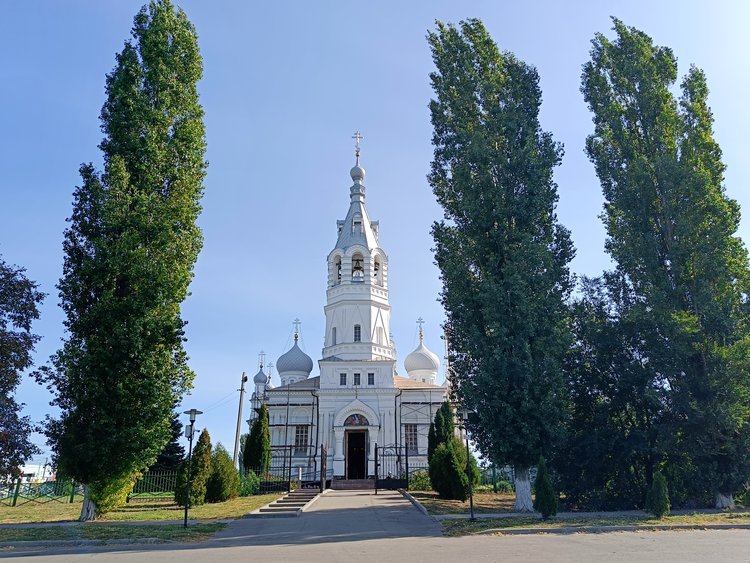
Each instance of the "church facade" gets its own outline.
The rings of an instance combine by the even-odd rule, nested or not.
[[[315,475],[324,466],[329,480],[372,479],[376,473],[376,445],[382,458],[386,451],[397,452],[399,465],[407,455],[410,462],[406,467],[387,468],[381,463],[378,469],[380,476],[398,472],[403,479],[405,472],[426,467],[427,435],[434,414],[447,395],[447,387],[436,382],[439,365],[438,357],[424,346],[421,325],[419,346],[404,361],[407,377],[398,376],[396,350],[391,339],[388,279],[388,256],[379,244],[379,223],[370,219],[365,206],[365,171],[359,164],[359,149],[357,145],[356,163],[351,172],[350,202],[346,218],[337,222],[336,243],[327,257],[327,291],[324,311],[326,319],[324,345],[318,364],[319,375],[313,376],[313,361],[299,346],[296,328],[293,347],[279,358],[275,365],[282,384],[274,388],[262,365],[254,378],[252,417],[256,417],[261,403],[267,404],[274,453],[282,451],[289,456],[293,474]]]

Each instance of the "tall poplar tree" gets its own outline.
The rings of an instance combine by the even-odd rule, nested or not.
[[[136,15],[131,38],[116,58],[116,66],[106,79],[106,100],[101,112],[103,171],[98,173],[91,164],[81,166],[82,185],[75,190],[70,227],[65,231],[63,276],[58,286],[66,320],[67,336],[62,349],[52,358],[52,366],[37,375],[55,394],[54,404],[62,410],[59,418],[49,422],[47,433],[65,473],[87,486],[81,520],[92,519],[111,503],[106,499],[116,487],[127,488],[135,475],[149,467],[170,438],[172,410],[194,379],[183,347],[185,323],[179,310],[193,275],[193,267],[203,242],[197,223],[206,167],[203,117],[196,86],[203,73],[195,29],[182,10],[176,10],[169,0],[154,0]]]
[[[696,496],[704,486],[720,508],[731,504],[733,491],[750,475],[750,339],[748,335],[748,253],[736,233],[740,219],[739,204],[725,195],[721,151],[713,136],[713,119],[707,102],[708,90],[704,73],[693,66],[681,83],[682,96],[678,99],[670,91],[677,79],[677,60],[670,49],[654,45],[649,36],[614,19],[615,41],[598,34],[594,39],[590,62],[583,66],[582,91],[593,113],[595,131],[587,140],[587,153],[596,167],[605,199],[604,219],[608,235],[606,247],[633,296],[630,315],[648,319],[653,328],[641,342],[643,362],[654,373],[654,379],[665,394],[662,434],[667,438],[667,475],[689,485]]]
[[[568,231],[555,219],[557,192],[551,173],[562,157],[562,149],[538,123],[541,93],[537,71],[508,52],[500,52],[480,21],[472,18],[456,26],[440,23],[428,37],[437,71],[430,75],[435,96],[430,105],[433,133],[434,156],[429,181],[445,216],[432,226],[436,257],[443,284],[441,299],[446,311],[452,370],[460,401],[477,412],[468,423],[481,454],[496,463],[514,465],[516,476],[516,510],[532,511],[529,470],[556,440],[563,414],[561,362],[570,342],[564,301],[572,288],[568,266],[574,252]]]
[[[31,323],[39,317],[38,305],[43,301],[44,294],[38,290],[37,284],[26,277],[23,269],[6,263],[0,255],[0,478],[10,477],[14,478],[20,475],[22,464],[40,450],[30,441],[31,433],[36,429],[28,417],[19,415],[23,405],[16,402],[13,395],[21,379],[22,373],[32,365],[32,352],[39,337],[31,332]]]

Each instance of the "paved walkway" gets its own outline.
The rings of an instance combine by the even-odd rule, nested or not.
[[[288,545],[353,541],[387,538],[442,537],[442,527],[431,518],[423,514],[397,491],[379,491],[376,496],[373,491],[348,491],[330,491],[318,498],[308,510],[296,518],[246,518],[233,521],[208,542],[214,546]]]

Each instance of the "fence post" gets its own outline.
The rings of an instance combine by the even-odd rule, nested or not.
[[[14,507],[16,506],[18,497],[20,492],[21,480],[20,476],[17,480],[13,498],[12,505]]]
[[[375,442],[375,492],[376,496],[378,493],[378,489],[379,469],[378,446]]]
[[[76,483],[73,481],[71,481],[71,492],[69,500],[69,503],[73,503],[74,501],[75,494],[76,488]]]
[[[288,469],[288,492],[290,493],[292,489],[291,490],[292,480],[291,474],[292,466],[292,446],[289,446],[288,449],[289,462]]]
[[[408,490],[409,488],[409,449],[407,445],[405,445],[405,452],[406,474],[406,485],[405,489]]]

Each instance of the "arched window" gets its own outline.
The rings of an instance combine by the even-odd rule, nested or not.
[[[336,276],[336,284],[340,283],[341,281],[341,257],[336,257],[334,265]]]
[[[382,281],[380,273],[380,260],[379,258],[375,258],[374,265],[374,276],[375,284],[380,285],[382,285]]]
[[[359,283],[364,282],[364,262],[363,258],[361,254],[355,254],[352,258],[352,282]]]
[[[361,340],[361,326],[357,324],[358,325],[354,325],[354,342],[360,342]]]
[[[364,415],[355,413],[348,416],[344,422],[344,426],[369,426],[369,421]]]
[[[337,344],[337,331],[336,327],[333,327],[332,330],[331,341],[332,341],[331,345],[334,346]]]

